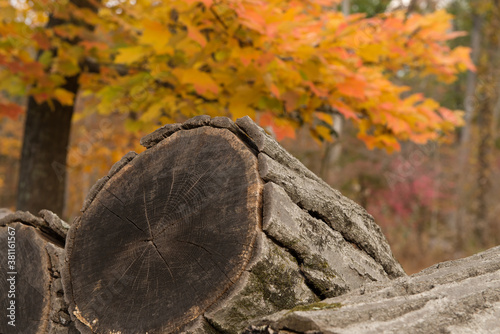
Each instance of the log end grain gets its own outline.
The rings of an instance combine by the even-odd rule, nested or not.
[[[160,333],[177,331],[196,319],[238,280],[250,258],[255,237],[261,223],[261,200],[262,182],[258,174],[255,154],[230,131],[204,126],[209,119],[199,118],[132,159],[109,178],[99,182],[82,216],[71,228],[66,249],[67,270],[64,280],[67,284],[71,312],[80,329],[106,333],[115,331]]]

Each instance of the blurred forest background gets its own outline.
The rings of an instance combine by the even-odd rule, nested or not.
[[[249,114],[278,139],[294,155],[329,184],[367,209],[384,231],[395,255],[409,274],[437,262],[466,256],[500,243],[500,141],[499,132],[500,103],[499,46],[500,16],[498,0],[406,0],[282,1],[123,1],[60,1],[0,0],[0,207],[16,209],[19,191],[27,191],[19,185],[22,155],[36,154],[23,146],[23,139],[40,130],[23,128],[30,109],[42,113],[70,108],[73,114],[66,161],[53,161],[50,167],[63,187],[61,217],[70,222],[76,217],[91,186],[128,151],[143,152],[139,139],[164,123],[180,121],[199,114],[220,115],[236,118]],[[59,123],[45,130],[53,138],[70,129]],[[57,192],[48,179],[38,194]],[[270,21],[273,15],[283,22],[294,22],[295,26],[283,26]],[[398,107],[405,110],[405,116],[397,114]]]

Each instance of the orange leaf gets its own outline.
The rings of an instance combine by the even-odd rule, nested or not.
[[[321,120],[330,125],[333,125],[333,119],[332,115],[322,112],[316,112],[315,115],[317,118]]]
[[[284,101],[285,107],[287,112],[290,112],[296,109],[298,105],[299,95],[296,93],[292,91],[288,91],[281,95]]]
[[[45,33],[38,31],[33,34],[31,38],[37,43],[40,48],[40,49],[47,50],[51,48],[50,40]]]
[[[271,84],[270,89],[271,93],[277,98],[281,98],[281,96],[280,92],[278,88],[275,84]]]
[[[261,126],[270,129],[278,141],[288,137],[294,139],[295,137],[295,127],[291,124],[289,120],[285,119],[277,119],[272,113],[268,112],[260,116],[259,122]]]
[[[406,133],[411,131],[409,124],[405,121],[401,119],[396,117],[389,113],[385,113],[385,115],[387,122],[387,126],[396,134],[402,133]]]
[[[365,92],[366,82],[362,80],[360,80],[354,77],[348,77],[342,82],[337,84],[337,88],[340,93],[347,96],[362,99],[365,97]]]
[[[190,38],[199,44],[200,46],[205,47],[207,43],[206,39],[205,38],[199,31],[199,30],[191,26],[188,26],[188,37]]]
[[[17,119],[20,114],[24,111],[23,107],[20,106],[14,103],[1,103],[0,101],[0,116],[6,116],[12,119]]]
[[[309,81],[306,81],[304,82],[316,96],[321,97],[326,97],[327,93],[325,89],[322,89],[316,86],[313,82]]]
[[[476,71],[476,68],[472,61],[470,57],[470,52],[471,52],[470,48],[460,46],[455,48],[452,52],[452,53],[457,59],[461,61],[468,70],[472,71]]]
[[[358,119],[358,117],[355,112],[354,110],[353,110],[347,105],[341,101],[337,100],[331,102],[331,105],[335,108],[348,119],[350,118],[354,119]]]

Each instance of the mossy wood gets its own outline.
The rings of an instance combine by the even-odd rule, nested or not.
[[[243,333],[248,334],[331,333],[413,333],[417,334],[438,333],[500,333],[500,245],[481,253],[465,258],[437,264],[411,276],[403,277],[390,281],[367,284],[344,295],[284,311],[256,320]]]
[[[362,208],[332,189],[299,162],[246,116],[235,123],[224,117],[199,116],[180,124],[167,125],[140,140],[147,150],[141,154],[129,153],[119,162],[91,190],[82,209],[82,214],[71,227],[67,240],[63,281],[71,315],[81,333],[236,333],[244,329],[250,319],[343,294],[367,282],[388,280],[405,274],[393,256],[379,228]]]
[[[50,211],[42,210],[39,218],[27,212],[17,212],[4,215],[0,220],[0,280],[0,303],[2,311],[2,318],[0,322],[0,333],[25,333],[40,334],[55,333],[64,334],[75,333],[76,329],[70,319],[64,298],[60,272],[63,264],[63,251],[65,234],[69,226],[62,221]]]

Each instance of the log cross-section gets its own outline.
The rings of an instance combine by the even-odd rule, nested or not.
[[[257,171],[257,160],[254,153],[228,130],[204,127],[185,131],[179,131],[130,161],[106,181],[71,230],[66,248],[68,265],[65,278],[72,314],[78,319],[80,332],[115,333],[165,333],[174,332],[199,316],[238,280],[249,260],[255,237],[261,223],[261,193],[262,183]]]
[[[92,187],[83,205],[82,214],[72,226],[67,238],[63,281],[71,315],[81,333],[185,333],[192,334],[237,333],[242,331],[252,319],[326,298],[341,295],[372,281],[383,282],[405,274],[393,256],[381,231],[364,209],[344,197],[311,172],[246,116],[234,122],[224,117],[197,116],[182,123],[165,125],[140,140],[147,150],[140,154],[130,152],[114,165],[109,172]]]
[[[0,321],[0,333],[4,334],[17,333],[42,334],[68,334],[77,332],[68,312],[68,307],[64,300],[63,286],[61,280],[61,269],[63,265],[63,253],[64,239],[69,226],[53,213],[47,210],[42,210],[39,218],[28,212],[19,211],[0,215],[0,303],[2,310],[2,317]]]

